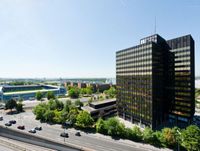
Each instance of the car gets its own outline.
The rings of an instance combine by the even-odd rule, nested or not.
[[[36,128],[35,126],[35,130],[41,131],[42,129],[42,127],[41,126],[37,126]]]
[[[8,122],[9,123],[5,123],[5,126],[12,126],[12,124]]]
[[[14,120],[10,120],[9,123],[14,124],[16,124],[16,121]]]
[[[75,135],[76,136],[81,136],[80,132],[76,132]]]
[[[1,115],[0,117],[0,121],[3,121],[3,117]]]
[[[61,137],[65,137],[68,138],[69,137],[68,133],[63,132],[63,133],[60,134]]]
[[[29,133],[36,133],[36,130],[35,129],[31,129],[30,131],[29,129]]]
[[[18,126],[17,128],[21,130],[24,130],[25,128],[24,124],[23,126]]]

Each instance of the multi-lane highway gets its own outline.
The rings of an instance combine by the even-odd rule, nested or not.
[[[15,129],[17,129],[18,124],[19,125],[25,125],[25,130],[22,130],[28,133],[28,129],[29,130],[37,126],[42,126],[43,130],[41,131],[37,131],[37,133],[32,135],[37,135],[51,139],[61,142],[64,142],[69,143],[83,147],[89,148],[93,150],[104,151],[136,151],[155,150],[159,150],[159,149],[149,145],[146,145],[126,140],[115,140],[109,137],[110,136],[105,136],[100,134],[96,134],[81,132],[81,136],[75,136],[75,133],[78,131],[74,129],[68,129],[65,131],[69,134],[69,138],[65,138],[60,137],[60,133],[64,131],[61,127],[60,125],[49,125],[45,123],[40,123],[39,121],[35,120],[35,116],[33,114],[31,110],[22,113],[14,115],[3,115],[4,119],[4,121],[0,121],[0,125],[3,125],[10,120],[15,119],[18,123],[8,128]]]
[[[48,148],[47,148],[34,145],[27,143],[25,143],[21,141],[14,140],[9,138],[3,137],[0,136],[0,151],[21,151],[23,150],[26,151],[24,150],[29,151],[56,151]]]

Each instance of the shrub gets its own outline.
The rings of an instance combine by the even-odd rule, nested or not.
[[[94,121],[90,114],[89,113],[85,111],[81,111],[78,115],[76,119],[76,125],[83,128],[88,127],[92,127],[94,123]]]
[[[143,139],[145,143],[153,144],[153,133],[154,133],[152,129],[148,127],[146,127],[143,132]]]
[[[102,118],[98,119],[98,121],[96,123],[96,132],[104,134],[107,134],[107,131],[105,127],[105,123],[103,119]]]

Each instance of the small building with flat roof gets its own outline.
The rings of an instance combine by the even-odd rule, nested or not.
[[[117,111],[116,106],[116,99],[111,99],[107,100],[95,102],[90,103],[88,106],[83,106],[81,109],[90,113],[90,114],[94,119],[98,119],[100,117],[108,117],[114,115],[116,115]]]

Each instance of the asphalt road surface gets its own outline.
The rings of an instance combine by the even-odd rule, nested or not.
[[[38,146],[30,144],[15,140],[3,137],[0,136],[0,151],[23,151],[21,150],[26,151],[24,150],[29,151],[56,151],[54,150],[43,147]]]
[[[116,140],[109,138],[111,137],[100,135],[102,134],[94,134],[86,133],[81,131],[81,136],[75,136],[75,133],[78,131],[74,129],[68,129],[65,131],[69,134],[69,138],[65,138],[60,137],[60,133],[64,132],[64,128],[63,130],[60,125],[51,125],[44,123],[40,123],[39,121],[35,120],[35,116],[33,114],[31,110],[22,113],[14,115],[7,115],[3,114],[4,120],[0,121],[0,125],[3,125],[10,120],[14,120],[13,119],[17,121],[17,123],[8,128],[18,129],[17,128],[17,126],[21,125],[25,125],[25,130],[22,130],[28,133],[29,130],[37,126],[42,126],[43,130],[41,131],[37,131],[37,133],[32,135],[38,135],[40,136],[49,138],[60,142],[65,142],[84,147],[99,151],[142,151],[149,150],[147,151],[156,150],[160,150],[150,145],[144,145],[126,140]]]

